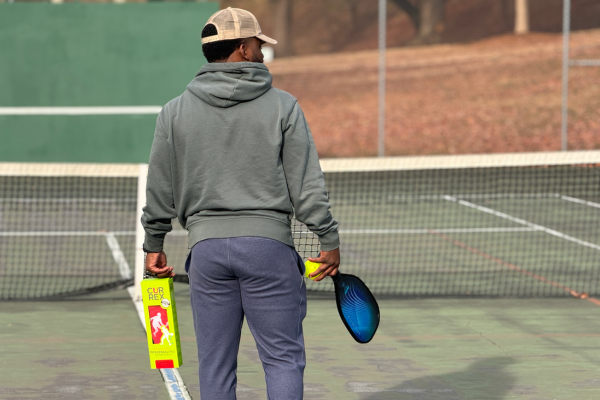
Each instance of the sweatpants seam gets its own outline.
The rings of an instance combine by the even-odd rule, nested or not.
[[[228,266],[229,270],[233,273],[233,270],[231,266],[230,257],[230,240],[231,239],[227,238],[227,256]]]
[[[299,309],[298,318],[296,332],[296,341],[300,340],[299,339],[299,335],[301,322],[302,310],[302,300],[301,285],[300,289],[299,296],[300,297],[298,305],[298,311]]]
[[[304,279],[302,275],[300,275],[300,285],[298,295],[299,293],[299,304],[298,302],[299,310],[298,319],[296,333],[296,340],[299,341],[300,334],[302,321],[302,306],[303,300],[302,291],[304,283]],[[292,251],[292,255],[296,262],[297,264],[298,259],[298,255],[295,249],[291,249]]]
[[[298,292],[300,299],[298,306],[298,312],[299,310],[298,318],[296,334],[296,340],[302,349],[302,360],[306,365],[305,356],[305,348],[304,343],[300,343],[300,333],[302,329],[302,307],[305,300],[303,295],[304,277],[300,274],[300,287]],[[293,253],[294,258],[297,258],[298,256],[294,248]]]

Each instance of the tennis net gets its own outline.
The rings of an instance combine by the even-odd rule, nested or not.
[[[334,216],[340,223],[342,271],[360,276],[376,294],[399,296],[600,296],[600,151],[561,153],[542,153],[321,160]],[[0,163],[0,299],[26,299],[72,295],[132,285],[136,274],[143,267],[141,244],[143,233],[138,222],[144,199],[145,165],[44,164]],[[181,281],[185,280],[184,261],[188,254],[186,232],[174,221],[175,230],[166,236],[165,250]],[[297,249],[304,258],[319,254],[318,239],[304,226],[294,220],[294,235]],[[331,283],[308,281],[310,291],[332,291]]]

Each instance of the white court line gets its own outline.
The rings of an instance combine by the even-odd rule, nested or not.
[[[138,200],[134,198],[112,199],[114,198],[72,198],[68,199],[60,198],[55,199],[47,198],[42,198],[38,199],[34,198],[0,198],[0,202],[15,203],[22,203],[26,204],[35,203],[64,203],[68,204],[73,203],[127,203],[135,202]]]
[[[18,232],[0,232],[0,237],[45,237],[82,236],[104,236],[113,258],[118,267],[121,276],[125,279],[132,279],[132,271],[124,255],[116,237],[116,235],[134,235],[136,232],[108,232],[86,231],[37,231]]]
[[[108,246],[111,251],[114,260],[118,267],[120,273],[123,279],[131,279],[133,276],[131,269],[114,234],[109,232],[104,235]]]
[[[562,195],[562,196],[559,197],[564,200],[580,204],[586,205],[591,207],[600,208],[600,204],[593,202],[580,199]]]
[[[28,237],[31,236],[105,236],[109,234],[117,236],[124,236],[135,235],[135,231],[116,231],[112,232],[92,231],[11,231],[6,231],[4,232],[0,232],[0,236]]]
[[[486,194],[480,194],[474,193],[472,194],[457,194],[452,197],[470,199],[533,199],[556,198],[561,196],[557,193],[508,193]],[[443,200],[445,195],[390,195],[385,198],[389,200]]]
[[[512,221],[519,224],[527,226],[536,230],[541,231],[546,233],[574,243],[600,251],[600,246],[562,233],[530,222],[492,209],[474,204],[464,200],[460,200],[451,196],[444,196],[445,199],[462,205],[468,207]]]
[[[19,237],[52,236],[103,236],[110,234],[117,236],[135,236],[136,232],[134,231],[114,231],[110,232],[98,231],[6,231],[0,232],[0,236],[9,237]],[[183,230],[177,230],[169,233],[168,236],[187,236],[187,232]]]
[[[515,232],[526,232],[537,231],[537,229],[531,228],[499,227],[492,227],[488,228],[427,228],[405,229],[354,229],[340,230],[338,234],[429,234],[433,230],[442,233],[492,233]],[[304,235],[309,236],[314,234],[309,231],[301,231],[299,232],[293,232],[294,235]]]
[[[338,234],[429,234],[433,230],[442,233],[484,233],[521,232],[537,231],[532,228],[513,228],[493,227],[491,228],[453,228],[439,229],[435,228],[423,229],[358,229],[340,230]]]
[[[119,199],[109,198],[23,198],[0,198],[0,202],[33,203],[80,203],[78,202],[87,203],[109,203],[134,202],[138,199],[132,198],[123,198]],[[558,198],[562,196],[557,193],[510,193],[488,194],[475,194],[463,194],[453,195],[453,197],[467,199],[529,199],[552,198]],[[386,197],[387,200],[443,200],[445,195],[391,195]]]
[[[159,369],[159,370],[168,392],[171,400],[192,400],[191,396],[180,375],[177,369],[168,369]],[[133,301],[138,316],[145,331],[146,331],[146,325],[142,301],[135,301],[135,288],[129,287],[127,289]]]
[[[444,229],[432,228],[404,229],[358,229],[340,230],[339,234],[426,234],[434,230],[441,233],[492,233],[515,232],[526,232],[537,231],[537,229],[531,228],[501,227],[493,227],[489,228],[442,228]],[[108,235],[117,236],[131,236],[135,235],[135,231],[119,231],[109,232],[87,231],[11,231],[7,232],[0,232],[0,236],[11,237],[59,236],[104,236]],[[177,230],[168,233],[168,236],[187,236],[187,232],[183,230]],[[293,235],[314,235],[309,231],[294,231]]]
[[[116,106],[112,107],[108,106],[104,107],[100,106],[96,107],[91,106],[89,107],[0,107],[0,115],[49,115],[53,116],[60,115],[127,115],[150,114],[158,114],[161,110],[163,106]]]

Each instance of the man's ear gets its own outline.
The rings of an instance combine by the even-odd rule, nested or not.
[[[244,60],[249,61],[250,61],[249,52],[249,50],[247,45],[245,41],[243,41],[239,48],[240,55],[241,55]]]

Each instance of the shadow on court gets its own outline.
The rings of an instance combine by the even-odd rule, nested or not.
[[[363,383],[350,385],[349,389],[358,392],[369,392],[373,393],[360,398],[364,400],[478,400],[504,400],[516,383],[516,379],[505,369],[516,362],[512,357],[495,357],[476,361],[467,368],[461,371],[412,379],[394,387],[384,389],[375,384]]]

